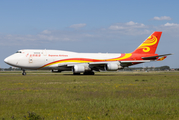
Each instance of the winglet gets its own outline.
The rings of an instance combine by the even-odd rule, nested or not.
[[[157,31],[155,32],[148,37],[134,52],[131,53],[135,54],[155,54],[155,52],[157,48],[159,42],[162,32],[159,32]]]

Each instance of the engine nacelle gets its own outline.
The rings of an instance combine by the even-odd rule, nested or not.
[[[85,66],[81,65],[74,65],[73,70],[74,73],[80,73],[85,72]]]
[[[106,66],[106,70],[111,71],[115,71],[119,69],[124,68],[118,64],[114,63],[108,63]]]

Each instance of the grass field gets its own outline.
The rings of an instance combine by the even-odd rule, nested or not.
[[[154,72],[142,73],[138,72],[134,73],[130,72],[120,72],[98,73],[93,76],[82,75],[80,76],[75,76],[70,73],[56,73],[42,72],[44,73],[36,72],[27,72],[27,76],[22,76],[20,72],[0,72],[0,119],[7,120],[13,120],[11,119],[22,120],[29,119],[32,113],[46,120],[62,120],[60,119],[69,120],[92,120],[96,119],[105,120],[109,119],[114,120],[172,120],[170,119],[179,120],[179,72]]]

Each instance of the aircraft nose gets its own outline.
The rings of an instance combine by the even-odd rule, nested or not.
[[[8,58],[5,58],[4,61],[6,63],[8,63]]]
[[[11,65],[12,66],[16,65],[17,61],[17,57],[15,56],[10,56],[4,59],[4,61],[5,63]]]

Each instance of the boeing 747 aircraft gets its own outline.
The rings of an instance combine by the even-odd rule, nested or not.
[[[131,53],[113,54],[105,53],[107,54],[101,53],[79,53],[66,51],[58,50],[50,50],[26,49],[17,51],[16,53],[6,58],[5,58],[4,62],[12,66],[17,67],[22,69],[22,75],[26,75],[25,69],[29,69],[40,70],[40,69],[51,70],[55,72],[68,71],[72,71],[74,75],[78,75],[78,74],[82,73],[86,75],[94,75],[95,70],[96,71],[116,71],[125,67],[142,63],[153,61],[159,61],[164,60],[167,56],[172,54],[167,54],[159,55],[154,52],[156,51],[162,32],[155,32],[147,38],[138,48]]]

